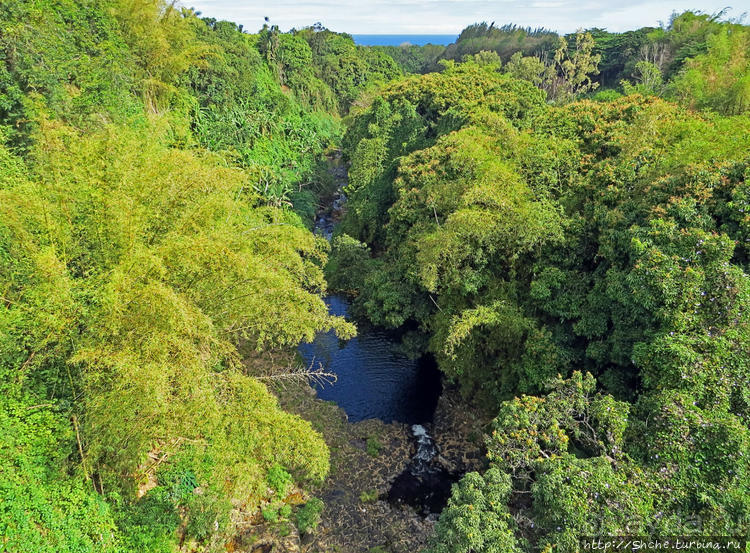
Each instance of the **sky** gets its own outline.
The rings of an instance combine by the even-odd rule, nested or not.
[[[457,34],[465,27],[476,22],[514,23],[522,26],[543,27],[563,33],[572,32],[580,28],[603,28],[616,32],[657,25],[662,21],[666,23],[673,12],[681,12],[690,9],[712,14],[728,6],[735,6],[727,13],[731,17],[738,17],[745,11],[750,10],[750,0],[676,0],[671,2],[660,0],[612,0],[608,1],[574,0],[377,0],[364,1],[338,0],[276,0],[270,1],[238,0],[179,0],[186,7],[193,7],[205,16],[234,21],[252,32],[262,27],[265,17],[285,31],[291,28],[301,28],[319,22],[333,31],[355,34]]]

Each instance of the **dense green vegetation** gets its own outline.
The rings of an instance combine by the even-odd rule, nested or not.
[[[604,90],[601,99],[610,99],[620,93],[631,94],[658,95],[700,109],[710,109],[728,115],[744,113],[750,104],[750,90],[748,80],[748,53],[750,37],[747,26],[737,22],[724,21],[724,11],[713,15],[690,12],[673,15],[668,24],[658,28],[649,27],[622,33],[613,33],[598,28],[562,36],[550,30],[523,28],[510,24],[497,27],[483,23],[472,25],[463,30],[455,43],[445,47],[428,46],[390,47],[385,49],[407,73],[425,73],[439,71],[444,61],[462,61],[478,56],[489,59],[488,54],[496,54],[495,62],[504,66],[504,71],[518,78],[530,81],[546,91],[549,99],[556,100],[570,92],[564,88],[560,90],[561,78],[575,69],[594,85],[579,91]],[[568,61],[574,64],[566,67]]]
[[[424,73],[439,69],[437,62],[446,50],[446,46],[430,44],[419,46],[409,44],[398,46],[375,46],[370,48],[373,50],[379,50],[389,55],[406,74]]]
[[[744,87],[748,81],[748,28],[686,14],[672,22],[693,21],[716,27],[681,65],[664,89],[682,100],[677,105],[640,88],[621,98],[578,101],[599,58],[584,32],[578,35],[578,50],[564,52],[552,76],[567,92],[548,96],[546,88],[507,69],[520,59],[515,55],[502,71],[499,56],[480,53],[459,64],[447,63],[441,72],[411,77],[392,84],[352,121],[343,143],[351,163],[348,212],[333,243],[327,274],[331,286],[353,292],[355,311],[379,325],[418,328],[406,337],[412,347],[434,354],[443,372],[477,405],[496,416],[487,443],[490,470],[464,476],[440,520],[431,552],[577,551],[581,535],[747,535],[750,531],[750,391],[748,305],[750,288],[745,207],[750,161],[750,114]]]
[[[310,424],[281,410],[275,397],[243,367],[237,346],[265,351],[292,346],[327,328],[349,337],[354,327],[329,313],[321,298],[327,243],[307,230],[315,206],[320,160],[340,131],[338,109],[347,109],[349,99],[394,68],[372,70],[380,58],[363,65],[357,82],[350,82],[346,56],[356,51],[350,38],[325,32],[306,34],[318,57],[297,67],[284,50],[285,73],[279,74],[259,35],[243,34],[235,24],[204,19],[166,3],[149,0],[41,1],[5,1],[0,9],[0,359],[2,408],[0,412],[0,550],[9,552],[172,551],[178,548],[218,549],[233,530],[231,510],[251,513],[264,505],[284,511],[289,486],[324,479],[329,469],[327,446]],[[303,530],[314,529],[321,506],[314,499],[297,515]],[[325,74],[327,82],[314,83],[304,71]],[[277,34],[276,39],[296,46],[298,36]],[[310,82],[315,93],[291,84]]]
[[[298,98],[313,106],[320,105],[346,112],[351,103],[365,90],[375,83],[387,81],[400,75],[401,71],[395,61],[382,51],[355,45],[350,35],[334,33],[318,26],[282,34],[276,26],[263,28],[259,36],[259,46],[282,83],[294,90]]]
[[[750,142],[750,31],[745,25],[687,11],[662,28],[615,34],[595,29],[563,37],[549,31],[473,24],[450,46],[366,48],[319,26],[285,32],[268,25],[255,34],[160,0],[7,0],[0,10],[0,552],[154,552],[223,550],[243,515],[296,523],[301,534],[315,532],[324,506],[304,490],[330,472],[328,447],[311,424],[282,410],[266,384],[278,368],[244,364],[240,351],[284,351],[324,330],[351,338],[354,325],[329,314],[322,297],[329,286],[352,294],[354,312],[378,325],[404,329],[408,350],[432,353],[446,376],[472,404],[495,418],[486,438],[489,469],[463,477],[438,523],[431,552],[576,551],[579,536],[595,534],[750,534],[749,208]],[[350,162],[347,214],[331,244],[309,231],[320,197],[331,193],[324,157],[341,143]],[[377,458],[384,444],[367,439],[366,451]],[[362,494],[362,503],[378,500],[375,490]]]

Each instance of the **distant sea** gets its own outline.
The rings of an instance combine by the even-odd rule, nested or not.
[[[429,43],[439,45],[448,45],[456,41],[458,35],[441,35],[435,34],[431,35],[401,34],[353,34],[354,43],[365,46],[399,46],[405,43],[421,46]]]

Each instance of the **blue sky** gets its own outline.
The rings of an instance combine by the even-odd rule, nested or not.
[[[264,15],[284,30],[309,26],[318,21],[331,30],[356,34],[457,34],[461,29],[474,22],[495,21],[497,25],[509,23],[535,27],[542,26],[561,32],[570,32],[580,28],[602,27],[616,32],[647,26],[657,26],[659,21],[667,21],[672,12],[690,9],[712,13],[728,6],[735,6],[727,13],[732,17],[739,17],[743,11],[750,10],[750,0],[734,0],[734,4],[725,0],[690,0],[667,2],[656,0],[612,0],[607,2],[584,0],[380,0],[363,1],[331,0],[275,0],[270,2],[225,0],[180,0],[183,6],[196,8],[205,16],[231,20],[244,25],[251,32],[262,27]]]

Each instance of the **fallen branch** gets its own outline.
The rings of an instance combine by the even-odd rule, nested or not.
[[[314,369],[315,363],[314,358],[309,367],[289,365],[286,371],[268,374],[258,375],[254,375],[258,380],[279,382],[283,386],[285,381],[306,379],[309,383],[314,383],[322,387],[327,384],[334,384],[337,380],[337,374],[325,371],[322,363],[318,363],[318,367]]]

